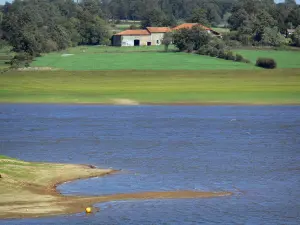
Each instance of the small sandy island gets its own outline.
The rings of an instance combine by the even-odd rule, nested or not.
[[[86,196],[62,196],[56,189],[57,185],[67,181],[109,175],[118,171],[110,169],[99,169],[92,166],[86,165],[58,164],[26,162],[6,157],[0,155],[0,219],[17,218],[27,218],[68,214],[83,212],[86,207],[96,203],[123,200],[153,199],[202,198],[219,197],[233,194],[229,192],[208,192],[186,191],[153,192],[126,194],[120,194],[90,197]]]

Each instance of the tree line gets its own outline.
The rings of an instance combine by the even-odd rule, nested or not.
[[[283,3],[276,4],[271,0],[241,0],[234,3],[230,11],[231,15],[228,19],[229,26],[232,32],[230,34],[229,39],[240,41],[243,45],[264,45],[279,46],[283,44],[290,44],[289,42],[294,41],[285,37],[289,37],[295,39],[300,27],[300,6],[296,4],[295,0],[287,0]],[[298,27],[294,35],[289,35],[288,30],[293,29]]]
[[[174,26],[183,22],[194,22],[209,26],[223,25],[229,27],[231,32],[223,37],[229,44],[256,45],[270,45],[275,46],[286,44],[300,45],[300,27],[293,35],[289,35],[288,30],[296,28],[300,25],[300,6],[296,4],[295,0],[287,0],[283,3],[275,4],[273,0],[83,0],[79,1],[67,0],[16,0],[0,7],[0,29],[1,43],[8,42],[16,52],[25,52],[33,56],[46,52],[61,50],[71,46],[84,45],[106,45],[110,43],[111,34],[110,23],[122,20],[141,20],[141,27],[154,26]]]
[[[46,52],[61,50],[71,46],[82,45],[109,44],[110,31],[102,12],[100,1],[95,1],[89,0],[83,1],[78,4],[71,0],[29,0],[25,1],[19,0],[15,0],[12,4],[6,3],[1,9],[0,21],[1,23],[1,36],[2,40],[7,40],[10,45],[13,46],[13,50],[17,52],[25,52],[31,55],[35,55]]]
[[[215,25],[222,23],[225,15],[229,12],[234,0],[106,0],[102,1],[103,7],[103,11],[107,18],[114,20],[138,20],[154,22],[155,25],[172,25],[179,20],[188,20],[192,22],[198,22],[203,19],[208,23]]]

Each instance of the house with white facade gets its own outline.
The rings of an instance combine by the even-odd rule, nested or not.
[[[182,29],[190,29],[195,26],[199,26],[205,30],[209,33],[215,36],[220,36],[220,33],[217,32],[207,27],[200,24],[194,23],[185,23],[178,26],[171,29],[172,28],[166,27],[147,27],[146,29],[132,30],[126,30],[116,34],[112,37],[112,45],[115,46],[144,46],[161,45],[165,33],[171,32]]]

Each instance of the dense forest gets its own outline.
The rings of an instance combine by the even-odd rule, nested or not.
[[[231,31],[225,38],[229,40],[238,42],[244,45],[251,45],[262,44],[275,46],[283,43],[300,46],[300,28],[290,37],[287,29],[296,29],[300,24],[300,6],[293,0],[287,0],[283,3],[276,4],[271,0],[175,0],[83,0],[79,1],[67,0],[16,0],[11,3],[7,3],[0,8],[0,26],[1,44],[6,43],[12,46],[15,52],[25,52],[31,55],[37,55],[41,53],[65,49],[70,46],[85,45],[109,45],[111,34],[111,24],[117,23],[121,20],[141,20],[141,27],[152,26],[174,26],[179,23],[186,22],[196,22],[211,26],[227,26]]]

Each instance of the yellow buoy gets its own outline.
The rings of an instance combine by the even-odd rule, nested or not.
[[[92,208],[91,207],[87,207],[86,209],[86,213],[91,213],[92,212]]]

